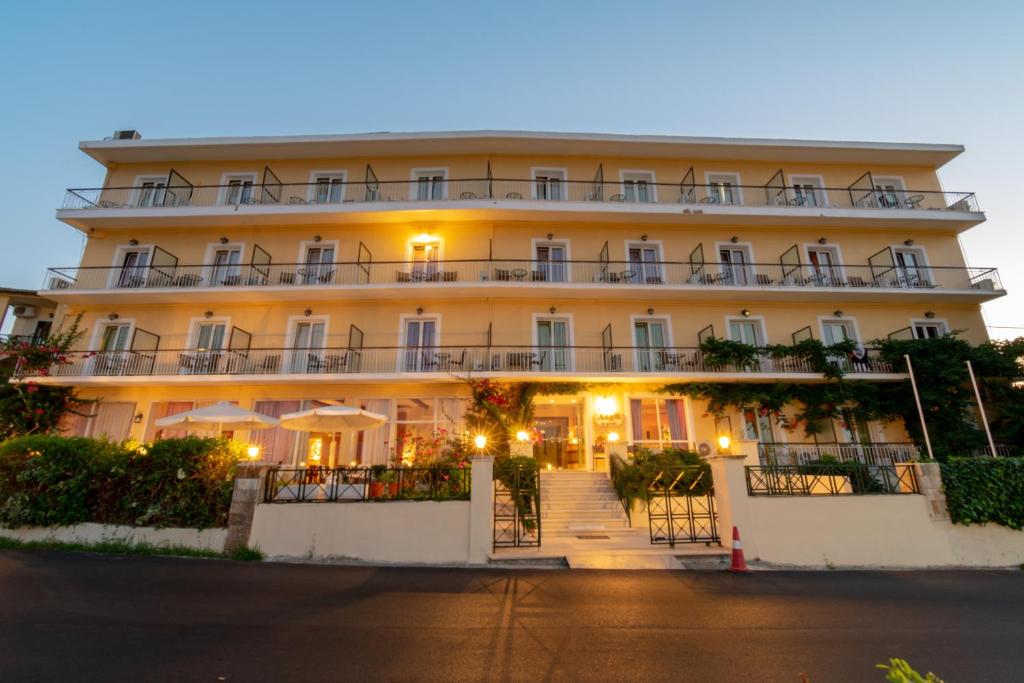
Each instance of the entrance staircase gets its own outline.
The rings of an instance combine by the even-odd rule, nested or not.
[[[636,535],[636,530],[630,528],[628,518],[605,473],[560,470],[540,472],[542,540],[545,544],[548,540],[606,536],[611,538]]]

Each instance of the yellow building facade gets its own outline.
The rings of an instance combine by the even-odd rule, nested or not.
[[[486,132],[161,140],[119,139],[81,143],[81,149],[107,168],[103,188],[69,189],[57,217],[89,237],[80,265],[50,268],[40,295],[58,303],[58,326],[80,316],[85,333],[69,363],[34,381],[75,385],[85,397],[101,399],[92,418],[76,420],[70,429],[85,435],[145,439],[168,435],[153,424],[161,417],[219,400],[275,415],[322,403],[358,405],[390,416],[386,427],[346,438],[332,457],[337,464],[389,462],[414,435],[461,430],[470,380],[584,382],[591,388],[539,400],[533,451],[545,464],[568,469],[602,469],[609,435],[630,446],[697,448],[724,432],[773,444],[803,445],[808,439],[748,410],[715,421],[700,402],[657,392],[664,384],[697,381],[824,381],[807,367],[764,357],[754,367],[722,369],[705,364],[698,344],[711,335],[761,346],[814,338],[829,343],[850,339],[867,348],[845,363],[849,378],[901,382],[905,368],[887,367],[872,354],[870,341],[894,335],[928,337],[956,331],[973,343],[987,340],[979,304],[1003,294],[996,270],[968,267],[956,236],[985,219],[973,194],[943,191],[936,171],[963,151],[959,146],[536,133]],[[287,464],[327,463],[322,436],[273,431],[252,435],[269,461]],[[861,424],[852,415],[817,440],[861,447],[912,448],[901,425]]]

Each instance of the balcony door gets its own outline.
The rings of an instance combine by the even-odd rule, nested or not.
[[[442,170],[417,170],[413,172],[414,192],[413,198],[419,201],[440,200],[445,198],[445,184],[446,172]]]
[[[666,347],[669,347],[666,321],[649,319],[647,320],[635,320],[634,325],[634,338],[636,349],[637,370],[641,372],[664,371]]]
[[[874,177],[874,183],[879,206],[882,208],[901,208],[904,206],[905,190],[902,180],[898,178],[888,178]]]
[[[852,322],[843,320],[824,320],[822,323],[823,343],[827,346],[831,346],[848,341],[856,341]]]
[[[414,281],[425,281],[434,279],[439,271],[439,266],[440,244],[436,242],[426,242],[412,244],[412,267],[411,276]]]
[[[332,282],[334,275],[335,248],[331,246],[316,246],[307,248],[304,265],[301,271],[301,280],[303,284],[322,284]]]
[[[436,368],[436,364],[439,322],[436,318],[418,318],[406,318],[404,334],[404,351],[401,369],[406,372],[421,372],[430,371]]]
[[[630,270],[633,274],[633,282],[644,284],[660,284],[664,281],[661,276],[661,251],[659,246],[655,245],[634,244],[628,247],[628,256],[630,264]]]
[[[775,428],[773,415],[767,408],[751,408],[742,409],[741,422],[743,435],[745,439],[758,441],[765,444],[776,443],[774,432]]]
[[[166,177],[161,177],[157,178],[141,179],[138,184],[139,187],[135,204],[139,207],[158,207],[164,205],[166,197],[166,187],[167,181]]]
[[[240,267],[241,251],[240,247],[217,249],[214,254],[212,273],[212,283],[216,286],[221,285],[230,286],[240,284]]]
[[[227,327],[226,322],[203,322],[195,325],[193,335],[192,353],[182,356],[183,370],[188,374],[215,374],[220,372],[224,351]]]
[[[312,201],[317,204],[336,203],[342,203],[344,196],[344,174],[340,173],[326,173],[324,174],[317,174],[314,179],[314,183]]]
[[[94,367],[94,374],[107,375],[120,374],[127,360],[131,328],[131,323],[113,323],[111,324],[104,324],[100,338],[99,347]]]
[[[224,190],[224,203],[228,205],[237,204],[248,204],[253,203],[253,189],[255,181],[252,176],[240,176],[238,177],[228,177]]]
[[[811,277],[814,282],[822,286],[837,286],[840,282],[838,271],[838,260],[834,249],[827,247],[815,247],[808,249],[809,268]]]
[[[322,363],[324,346],[326,337],[326,323],[322,321],[301,321],[296,324],[294,329],[290,363],[291,372],[295,373],[318,372]]]
[[[750,286],[754,280],[749,249],[741,246],[729,246],[719,248],[719,253],[723,284],[738,286]]]
[[[714,204],[730,205],[739,203],[738,187],[739,183],[738,175],[730,174],[711,174],[707,176],[708,187],[707,191],[708,195],[708,202]]]
[[[569,322],[565,319],[544,318],[537,320],[536,327],[537,348],[535,352],[540,370],[551,372],[563,372],[572,370],[571,361],[569,335]]]
[[[654,189],[654,178],[653,173],[647,172],[624,172],[622,175],[623,195],[624,201],[636,203],[651,203],[656,201]]]
[[[117,280],[117,286],[121,288],[132,288],[145,286],[147,271],[150,264],[151,252],[149,248],[132,248],[122,252],[121,268]]]
[[[729,320],[730,340],[753,346],[760,347],[764,345],[764,336],[762,331],[760,322],[757,320]]]
[[[540,200],[561,200],[565,198],[564,188],[565,176],[565,172],[557,169],[537,169],[534,173],[534,198]]]
[[[567,271],[567,245],[563,243],[542,243],[536,245],[535,251],[536,269],[536,279],[540,281],[553,282],[568,282]]]
[[[923,252],[917,249],[909,248],[893,248],[893,255],[898,275],[898,282],[901,287],[926,287],[930,285],[930,280],[924,262]]]

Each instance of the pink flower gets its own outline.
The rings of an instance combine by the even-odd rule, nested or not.
[[[45,413],[44,409],[40,408],[35,408],[34,412],[37,416],[41,416]]]
[[[29,393],[34,393],[38,391],[39,390],[39,386],[35,384],[30,383],[26,385],[26,391]]]

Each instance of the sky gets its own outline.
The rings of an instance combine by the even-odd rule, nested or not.
[[[961,237],[970,266],[997,266],[1010,295],[983,307],[993,338],[1024,336],[1024,270],[1016,259],[1024,250],[1024,173],[1024,33],[1024,2],[868,1],[855,2],[626,1],[468,2],[262,2],[258,0],[155,3],[34,0],[2,3],[0,14],[0,132],[7,141],[0,150],[0,201],[5,208],[0,230],[0,286],[39,288],[47,267],[77,265],[85,238],[54,218],[65,188],[101,186],[104,169],[76,149],[80,140],[104,138],[117,129],[137,128],[146,138],[435,130],[502,129],[950,143],[964,144],[968,151],[939,172],[946,191],[975,191],[989,220]]]

